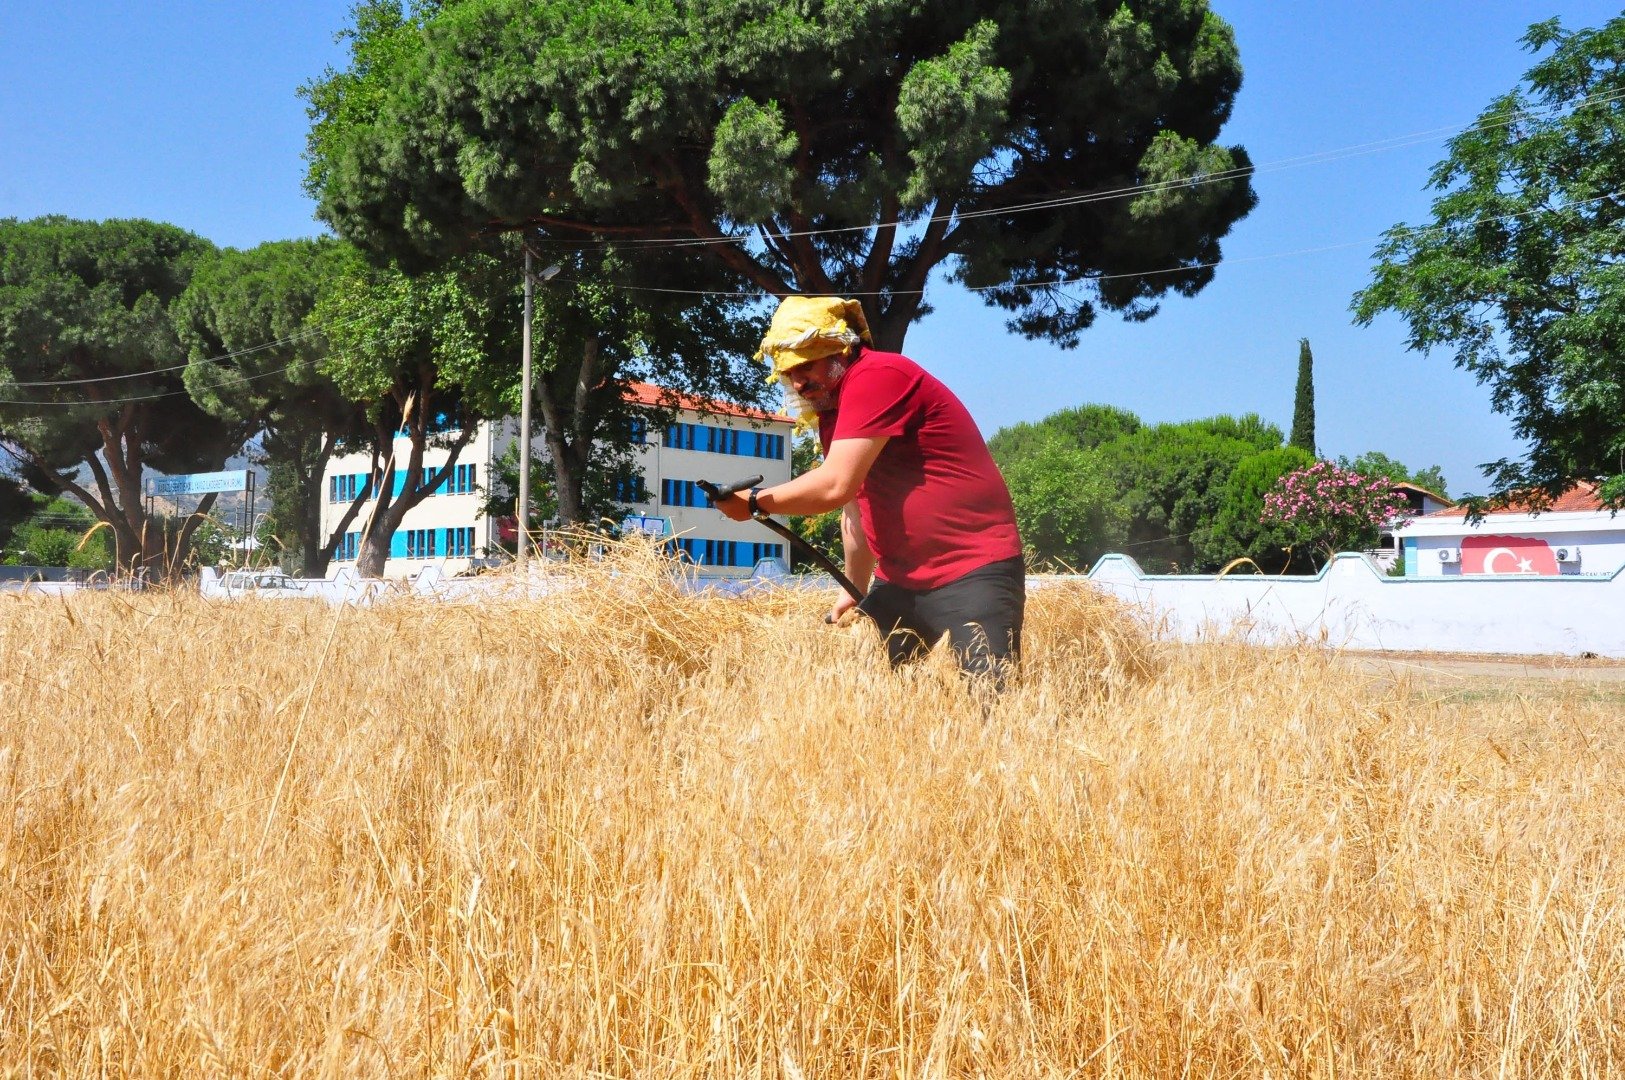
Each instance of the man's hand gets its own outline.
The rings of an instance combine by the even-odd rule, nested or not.
[[[748,502],[748,493],[734,493],[717,504],[716,508],[727,517],[735,521],[743,522],[751,519]]]
[[[842,591],[837,600],[825,617],[825,622],[829,624],[838,624],[846,614],[854,610],[857,606],[857,601],[849,594]]]

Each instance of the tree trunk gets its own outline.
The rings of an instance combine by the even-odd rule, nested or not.
[[[324,544],[321,534],[321,486],[319,481],[301,485],[303,489],[299,494],[299,520],[302,575],[309,577],[325,577],[333,548],[331,544]]]
[[[586,456],[580,443],[569,443],[561,436],[556,435],[553,427],[549,426],[545,435],[554,471],[559,519],[568,524],[584,524],[586,516],[584,491]]]
[[[322,536],[321,513],[323,496],[322,483],[326,466],[333,456],[338,440],[337,432],[326,432],[317,436],[312,459],[308,461],[301,455],[297,469],[297,481],[299,485],[299,538],[305,576],[324,578],[339,539],[353,521],[363,500],[359,493],[330,536]]]
[[[165,538],[160,537],[160,544],[164,551],[162,558],[165,581],[176,581],[185,569],[183,560],[194,535],[218,499],[218,493],[207,493],[200,501],[194,512],[185,519],[171,549],[164,542]]]
[[[581,362],[568,386],[568,404],[560,400],[566,394],[556,392],[550,381],[544,378],[537,390],[537,397],[543,416],[544,436],[553,463],[559,518],[569,524],[585,524],[586,512],[583,492],[593,433],[589,409],[591,392],[597,383],[600,360],[600,343],[597,334],[589,334],[583,344]],[[528,454],[528,446],[520,450]]]
[[[907,333],[916,319],[919,307],[919,298],[897,298],[879,315],[872,314],[872,305],[866,304],[866,317],[870,318],[870,328],[874,348],[880,351],[902,353]]]
[[[385,564],[388,558],[394,530],[392,528],[387,530],[377,529],[368,529],[363,536],[358,554],[357,571],[362,578],[382,578]]]
[[[399,496],[394,493],[394,476],[401,471],[393,459],[394,432],[381,424],[375,435],[375,461],[378,447],[389,446],[391,451],[381,475],[373,511],[365,528],[357,563],[358,573],[364,578],[381,578],[394,535],[407,512],[424,500],[430,491],[452,472],[463,450],[472,438],[479,421],[467,417],[457,438],[450,446],[447,459],[425,483],[422,473],[424,454],[428,439],[428,420],[435,406],[425,381],[417,393],[415,410],[407,410],[411,448],[404,470],[405,479]]]
[[[320,510],[318,489],[317,510],[318,520],[313,534],[321,543],[315,548],[310,562],[306,562],[308,576],[325,577],[333,555],[342,538],[356,519],[367,498],[364,491],[358,493],[328,536],[324,540],[320,539],[319,528],[319,516]]]

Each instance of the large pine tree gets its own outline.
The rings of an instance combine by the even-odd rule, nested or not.
[[[1243,77],[1233,31],[1204,1],[1029,0],[812,0],[790,4],[731,0],[489,0],[449,3],[368,0],[355,6],[350,65],[305,87],[312,117],[309,183],[323,221],[373,255],[431,267],[503,230],[545,231],[550,250],[617,240],[642,251],[663,244],[703,253],[753,290],[861,296],[878,348],[901,349],[908,327],[928,312],[927,282],[944,275],[1010,314],[1015,331],[1070,347],[1101,311],[1148,319],[1166,294],[1195,295],[1212,279],[1224,236],[1255,204],[1247,153],[1219,141]],[[662,288],[704,289],[686,278]]]

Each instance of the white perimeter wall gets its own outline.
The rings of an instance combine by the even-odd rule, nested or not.
[[[1089,582],[1130,603],[1169,635],[1186,642],[1237,631],[1260,643],[1308,639],[1357,650],[1456,651],[1509,654],[1590,654],[1625,658],[1625,569],[1606,577],[1520,575],[1389,578],[1360,554],[1340,554],[1315,577],[1145,575],[1130,556],[1104,555],[1088,576]]]

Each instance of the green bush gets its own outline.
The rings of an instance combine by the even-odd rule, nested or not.
[[[1276,486],[1281,477],[1315,463],[1315,456],[1297,447],[1287,446],[1261,451],[1237,462],[1221,489],[1221,497],[1210,528],[1201,539],[1201,555],[1205,563],[1221,566],[1237,558],[1250,558],[1264,573],[1278,573],[1290,569],[1308,573],[1313,571],[1308,550],[1290,552],[1297,534],[1289,528],[1261,522],[1266,494]]]
[[[104,569],[112,562],[100,533],[90,538],[83,550],[77,550],[83,536],[80,532],[59,528],[47,528],[32,524],[24,524],[15,530],[5,558],[7,565],[29,565],[59,567],[78,567],[90,569]]]

